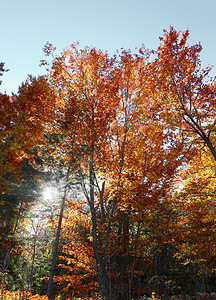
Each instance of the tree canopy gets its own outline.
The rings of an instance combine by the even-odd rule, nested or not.
[[[17,95],[10,96],[0,93],[0,179],[1,205],[2,209],[1,244],[2,283],[9,289],[21,289],[34,293],[45,294],[47,281],[49,281],[47,295],[49,299],[60,293],[66,300],[74,297],[128,300],[155,292],[165,298],[177,294],[192,294],[214,292],[215,268],[215,163],[216,159],[215,142],[215,112],[216,90],[215,80],[209,77],[210,68],[202,69],[200,60],[201,44],[188,45],[189,30],[178,32],[171,26],[160,39],[160,44],[156,50],[149,51],[143,46],[134,52],[122,49],[112,56],[93,47],[80,48],[78,43],[72,44],[57,55],[53,44],[47,43],[44,48],[48,60],[41,63],[47,66],[47,75],[37,77],[29,76],[26,82],[22,84]],[[40,201],[44,202],[41,189],[47,184],[58,188],[58,213],[47,201],[36,208]],[[13,281],[23,269],[27,265],[28,271],[22,286]],[[5,218],[5,212],[13,210],[12,218]],[[0,76],[5,72],[4,64],[0,63]]]

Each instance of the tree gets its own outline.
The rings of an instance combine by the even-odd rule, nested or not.
[[[202,49],[201,44],[190,46],[186,43],[189,36],[189,29],[182,33],[178,32],[171,26],[169,31],[164,30],[164,37],[160,38],[161,44],[155,52],[156,58],[151,65],[152,69],[152,83],[150,87],[152,94],[153,101],[155,102],[155,109],[161,119],[165,121],[171,130],[181,132],[178,134],[183,134],[187,144],[189,143],[208,147],[216,161],[215,140],[215,110],[216,88],[215,79],[208,78],[211,68],[201,69],[200,53]]]
[[[61,55],[55,57],[53,45],[47,45],[45,49],[47,55],[53,54],[53,62],[50,70],[49,81],[55,93],[55,97],[59,100],[57,124],[53,129],[53,134],[60,134],[64,137],[58,147],[66,165],[72,165],[69,181],[73,178],[80,183],[90,211],[92,228],[92,241],[97,269],[100,294],[105,300],[113,296],[117,299],[131,299],[132,286],[136,257],[133,253],[137,251],[140,228],[143,221],[145,207],[152,208],[163,199],[170,188],[176,170],[182,163],[180,152],[184,153],[182,142],[174,139],[174,137],[165,131],[165,125],[160,123],[152,114],[154,108],[149,97],[148,86],[144,83],[148,77],[146,73],[148,53],[141,49],[139,54],[133,55],[128,51],[122,51],[118,57],[109,58],[107,54],[92,48],[78,49],[78,45],[72,45],[63,51]],[[138,229],[135,233],[131,230],[132,224]],[[131,270],[131,261],[133,266]]]
[[[5,272],[9,261],[10,254],[13,249],[15,239],[14,238],[23,208],[28,206],[29,202],[35,200],[36,191],[35,194],[33,190],[37,185],[42,172],[37,171],[37,165],[31,164],[35,155],[33,148],[38,144],[42,145],[45,126],[52,120],[54,108],[54,103],[50,89],[44,77],[35,78],[30,76],[26,82],[20,87],[18,95],[9,96],[0,94],[0,98],[1,106],[0,110],[1,114],[0,127],[0,177],[1,181],[0,188],[0,203],[2,210],[0,217],[4,223],[1,229],[1,237],[6,241],[2,242],[5,247],[2,252],[5,256],[3,259],[2,269],[3,273]],[[7,214],[9,211],[11,214]]]
[[[62,297],[93,297],[99,294],[102,299],[128,300],[155,291],[165,296],[167,289],[174,292],[180,284],[180,279],[189,280],[190,289],[208,291],[207,275],[215,269],[215,252],[208,249],[215,246],[214,198],[215,188],[215,81],[207,80],[210,69],[201,71],[199,57],[201,49],[200,44],[191,47],[187,45],[188,31],[180,33],[171,28],[165,32],[157,51],[148,52],[143,46],[134,53],[129,50],[122,50],[111,57],[106,53],[91,46],[80,50],[78,44],[71,45],[57,56],[52,44],[46,44],[44,51],[53,58],[46,77],[30,78],[22,86],[18,95],[12,97],[2,96],[1,146],[2,182],[1,192],[5,200],[13,190],[11,182],[18,187],[27,183],[26,177],[22,184],[21,167],[26,160],[36,168],[38,162],[43,170],[50,170],[52,181],[64,191],[61,206],[48,288],[48,295],[51,299],[53,281],[61,284]],[[32,250],[28,259],[22,261],[30,267],[28,282],[33,288],[36,271],[38,239],[35,234],[31,248],[28,241],[23,244]],[[17,174],[16,180],[8,180],[10,173]],[[9,156],[14,158],[10,163],[6,162]],[[194,280],[194,285],[190,280],[190,275]]]
[[[63,195],[62,195],[60,212],[59,216],[57,229],[56,234],[54,247],[53,252],[51,267],[50,274],[47,291],[47,295],[50,300],[51,297],[52,289],[54,273],[56,264],[58,250],[60,235],[60,233],[62,225],[63,216],[66,198],[67,197],[68,181],[70,172],[70,168],[68,168],[67,173],[65,180],[66,184],[64,187]]]
[[[19,172],[15,178],[15,173],[8,173],[6,178],[7,182],[8,191],[2,191],[0,195],[1,196],[0,201],[1,212],[0,213],[1,224],[0,228],[1,250],[1,271],[4,277],[8,268],[12,272],[13,267],[10,263],[10,257],[14,255],[16,252],[17,247],[19,247],[19,243],[17,239],[17,232],[27,211],[30,206],[39,196],[39,178],[42,179],[42,173],[34,168],[27,159],[24,159],[19,170]]]
[[[215,162],[213,156],[210,156],[210,151],[209,149],[200,155],[202,156],[195,157],[187,168],[182,171],[183,180],[181,189],[176,196],[176,208],[180,213],[177,219],[176,230],[180,236],[176,242],[176,256],[186,265],[190,266],[193,271],[197,288],[203,292],[207,292],[207,278],[212,276],[212,269],[215,264],[215,233],[215,201],[214,197],[215,193]]]
[[[7,183],[5,177],[8,171],[17,173],[24,157],[28,157],[29,153],[26,152],[30,150],[35,146],[42,143],[44,131],[55,115],[55,102],[52,95],[51,90],[48,85],[46,80],[43,76],[36,78],[30,76],[26,82],[21,86],[17,95],[9,96],[0,94],[0,102],[1,106],[0,111],[1,115],[0,126],[0,163],[1,189],[7,189]]]
[[[71,297],[78,297],[93,296],[98,289],[97,282],[97,270],[95,262],[94,253],[92,244],[91,225],[88,209],[86,209],[85,201],[77,200],[73,198],[73,200],[67,201],[66,207],[65,218],[63,221],[62,235],[64,239],[62,253],[60,257],[62,261],[60,265],[63,272],[59,275],[54,277],[54,281],[65,285],[61,293]]]
[[[115,107],[118,102],[116,95],[117,88],[115,84],[114,77],[115,71],[112,67],[114,60],[108,59],[108,55],[94,49],[87,48],[84,50],[78,51],[77,45],[71,45],[71,49],[64,50],[61,57],[57,57],[54,61],[50,76],[50,81],[57,91],[57,96],[60,100],[61,106],[60,124],[66,126],[60,129],[67,134],[66,143],[66,147],[62,149],[65,153],[65,159],[70,162],[74,160],[75,162],[77,176],[84,180],[88,177],[89,185],[89,192],[86,191],[85,183],[83,185],[84,191],[89,205],[92,217],[92,230],[94,251],[97,264],[100,290],[102,295],[106,293],[105,282],[105,277],[103,273],[102,262],[98,247],[97,226],[97,219],[94,205],[95,199],[94,191],[95,179],[95,172],[94,170],[98,168],[97,163],[102,157],[101,153],[102,147],[106,147],[109,124],[111,123],[115,114]],[[47,47],[47,54],[52,47],[51,45]]]
[[[0,62],[0,76],[3,76],[4,72],[6,72],[10,70],[6,70],[4,67],[5,63],[4,62]],[[0,86],[2,82],[3,81],[0,81]]]

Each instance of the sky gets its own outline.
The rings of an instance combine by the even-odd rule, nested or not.
[[[156,49],[159,44],[159,37],[163,35],[163,29],[169,29],[170,24],[178,31],[183,31],[189,28],[190,32],[189,44],[192,45],[201,42],[203,48],[201,56],[202,67],[215,66],[211,72],[211,76],[216,76],[216,0],[101,0],[0,0],[1,8],[0,53],[0,62],[5,62],[5,67],[10,70],[2,77],[2,84],[0,88],[0,92],[6,92],[7,94],[16,93],[21,83],[26,81],[28,74],[38,76],[46,73],[45,67],[40,67],[40,60],[46,59],[42,48],[48,41],[57,47],[57,54],[71,44],[78,41],[81,47],[92,46],[102,50],[107,50],[110,55],[114,54],[116,50],[121,48],[134,50],[143,44],[149,49]]]

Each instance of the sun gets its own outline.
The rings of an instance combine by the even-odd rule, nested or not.
[[[48,186],[44,188],[43,192],[43,196],[44,200],[56,200],[58,198],[59,192],[57,188],[53,186]]]

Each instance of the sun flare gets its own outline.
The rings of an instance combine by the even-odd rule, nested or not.
[[[59,193],[57,188],[52,186],[48,186],[50,187],[45,187],[43,191],[43,198],[46,200],[56,200],[58,196]]]

